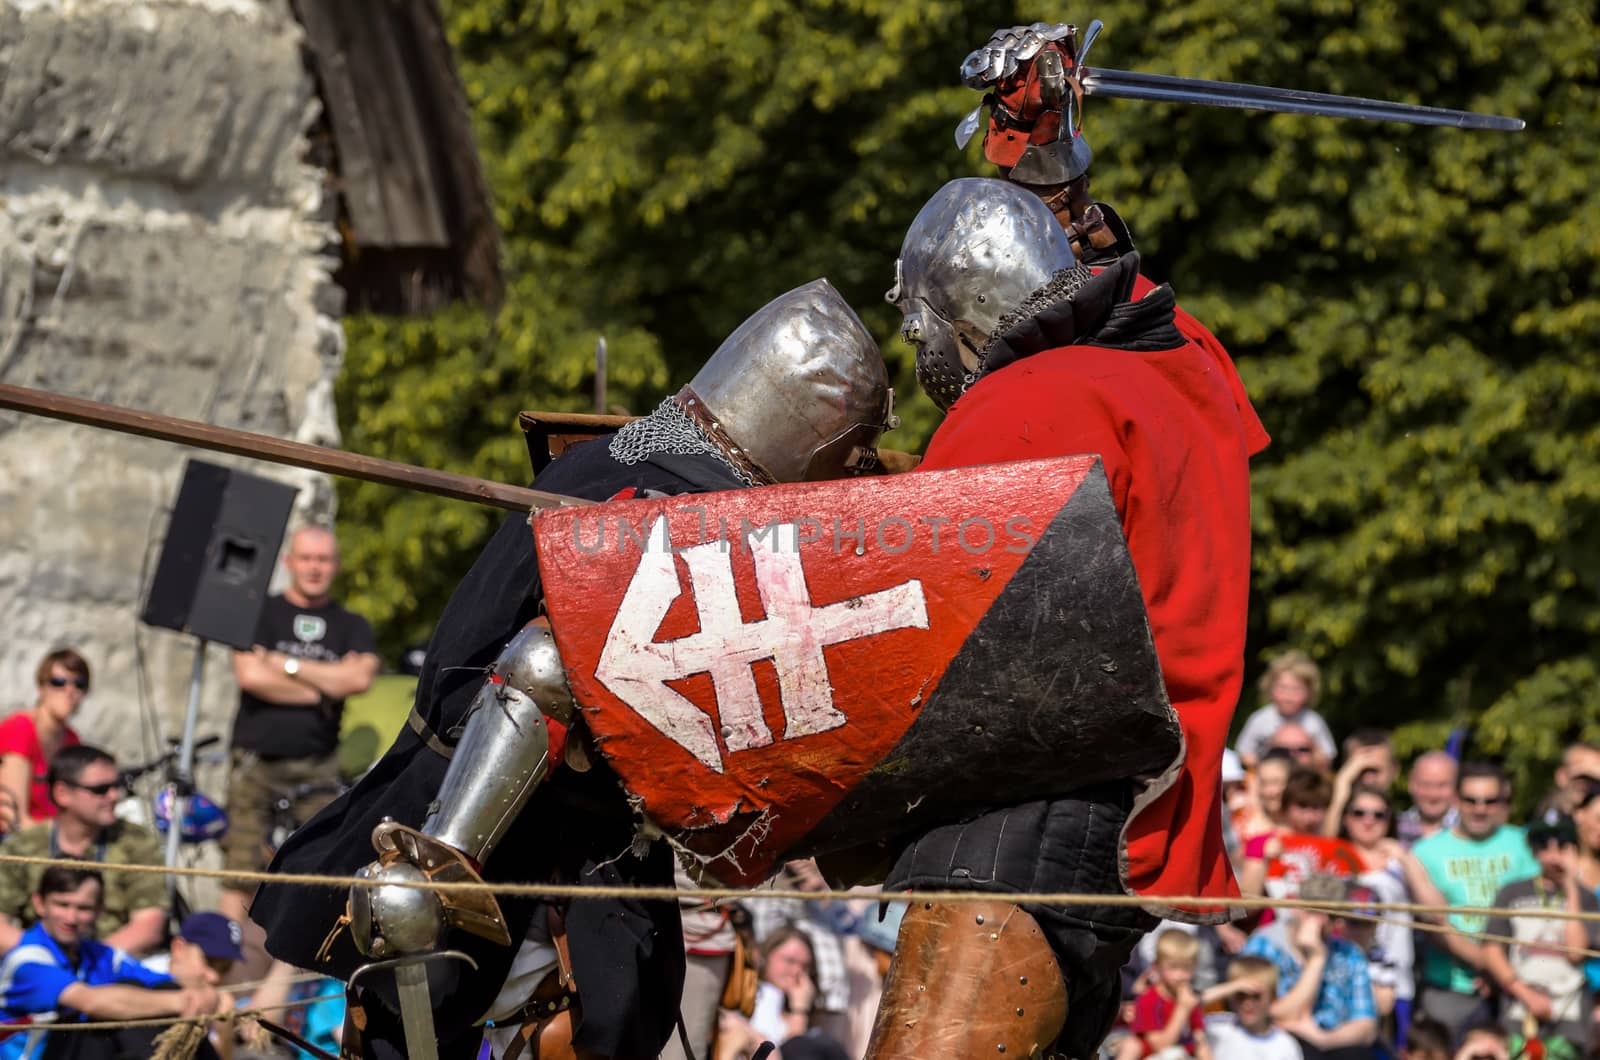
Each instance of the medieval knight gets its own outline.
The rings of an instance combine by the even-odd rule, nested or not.
[[[663,844],[635,844],[634,817],[613,776],[585,744],[556,644],[538,615],[541,594],[526,519],[510,518],[453,596],[430,646],[410,727],[365,780],[286,843],[275,866],[350,870],[373,882],[522,879],[672,884],[672,857]],[[674,904],[615,901],[556,905],[445,895],[403,886],[352,887],[345,932],[333,930],[339,907],[267,885],[252,909],[277,957],[348,976],[366,959],[431,954],[449,937],[479,965],[429,964],[425,1000],[437,1009],[437,1056],[476,1056],[477,1023],[488,1019],[498,1055],[532,1057],[575,1048],[606,1056],[655,1056],[675,1022],[683,955]],[[892,423],[892,397],[882,359],[864,326],[830,284],[819,280],[781,296],[755,313],[729,336],[687,386],[645,418],[565,454],[539,477],[539,486],[578,496],[659,495],[845,476],[873,468],[878,434]],[[397,994],[405,991],[374,978],[362,980],[381,1001],[364,1006],[366,1055],[398,1055]],[[574,999],[572,982],[595,985]],[[428,1047],[407,1041],[413,1058]]]

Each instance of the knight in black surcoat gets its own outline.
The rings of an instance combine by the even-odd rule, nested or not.
[[[613,772],[586,748],[554,643],[540,619],[541,585],[528,518],[510,516],[452,595],[430,642],[408,725],[388,752],[354,788],[294,834],[278,853],[272,871],[364,874],[383,881],[471,879],[672,886],[674,857],[665,843],[639,841],[638,820]],[[268,884],[251,907],[274,957],[346,979],[370,960],[449,947],[470,955],[478,967],[442,961],[427,965],[440,1058],[476,1057],[489,1019],[496,1056],[538,1057],[544,1047],[622,1059],[656,1057],[675,1026],[685,958],[676,903],[605,899],[559,905],[529,900],[476,901],[397,887],[357,888],[346,894]],[[892,420],[892,396],[881,354],[860,320],[827,281],[814,281],[767,304],[732,333],[685,389],[618,432],[572,447],[536,478],[537,488],[590,500],[699,492],[845,476],[873,468],[878,435]],[[394,985],[374,976],[362,992],[364,1057],[405,1056]]]

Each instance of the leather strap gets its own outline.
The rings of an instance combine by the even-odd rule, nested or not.
[[[553,903],[547,906],[547,920],[552,942],[557,954],[558,982],[561,988],[570,995],[577,994],[577,985],[574,978],[568,938],[565,928],[564,908],[558,904]]]
[[[547,922],[552,944],[557,952],[557,966],[544,976],[517,1016],[522,1020],[520,1029],[507,1048],[503,1060],[587,1060],[590,1054],[576,1050],[572,1044],[573,1024],[573,1008],[577,1003],[577,989],[573,974],[563,908],[552,903],[547,908]]]
[[[687,1030],[680,1007],[676,1020],[676,1029],[682,1050],[687,1060],[695,1060],[695,1054],[688,1037]]]
[[[425,744],[432,751],[447,760],[453,758],[454,746],[445,744],[438,736],[415,708],[414,706],[407,718],[406,724]]]
[[[517,1015],[522,1025],[507,1047],[503,1060],[551,1060],[576,1057],[571,1042],[572,1029],[571,1012],[573,996],[562,983],[562,973],[559,967],[550,971],[540,982],[530,998]]]

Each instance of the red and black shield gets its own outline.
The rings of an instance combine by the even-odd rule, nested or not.
[[[785,858],[885,839],[988,807],[1050,797],[1105,779],[1164,775],[1182,751],[1177,719],[1166,698],[1136,577],[1098,458],[1073,457],[873,478],[782,486],[542,511],[533,522],[548,614],[576,696],[598,747],[649,818],[731,883],[752,884]]]

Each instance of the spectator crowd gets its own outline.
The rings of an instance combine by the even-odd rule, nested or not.
[[[154,1016],[223,1016],[244,1003],[275,1010],[276,1019],[318,1046],[336,1053],[343,1016],[342,985],[299,975],[287,965],[270,962],[246,913],[253,884],[235,878],[224,881],[218,910],[193,911],[168,888],[165,873],[124,870],[165,866],[165,847],[156,830],[141,822],[126,774],[109,751],[83,743],[71,723],[91,687],[91,666],[78,651],[66,648],[50,652],[36,668],[34,704],[0,722],[0,853],[35,861],[0,863],[0,1060],[69,1056],[76,1060],[151,1055],[155,1032],[147,1028],[97,1029],[56,1036],[72,1043],[52,1045],[49,1030],[66,1022],[118,1022]],[[334,755],[345,697],[365,691],[379,668],[372,633],[365,620],[334,603],[330,591],[340,563],[333,533],[306,526],[291,534],[282,559],[287,586],[264,603],[253,649],[236,653],[233,668],[242,694],[232,742],[228,828],[222,834],[225,866],[232,871],[259,871],[270,859],[276,802],[284,800],[300,822],[337,795],[339,771]],[[254,1021],[216,1023],[198,1055],[281,1055]],[[159,802],[154,823],[165,828]],[[201,828],[192,838],[217,838]]]
[[[1247,718],[1223,766],[1225,827],[1241,888],[1246,895],[1341,904],[1330,912],[1280,907],[1212,928],[1163,923],[1127,972],[1129,1000],[1108,1052],[1118,1060],[1177,1055],[1362,1060],[1381,1057],[1582,1058],[1593,1050],[1600,965],[1585,955],[1600,948],[1600,922],[1558,915],[1600,913],[1600,748],[1580,742],[1566,748],[1552,789],[1540,798],[1531,821],[1512,822],[1512,781],[1500,767],[1433,750],[1414,758],[1403,778],[1389,733],[1371,728],[1351,732],[1339,743],[1317,708],[1321,676],[1310,658],[1292,651],[1274,660],[1260,682],[1264,705]],[[1361,906],[1416,903],[1464,912],[1418,916]]]
[[[1223,766],[1224,828],[1244,894],[1348,906],[1333,912],[1280,908],[1207,928],[1167,921],[1146,938],[1124,973],[1124,1012],[1102,1051],[1103,1060],[1379,1060],[1577,1060],[1593,1052],[1600,961],[1585,960],[1585,951],[1600,951],[1600,922],[1520,914],[1600,911],[1600,746],[1572,744],[1530,821],[1511,821],[1512,782],[1500,767],[1434,750],[1419,754],[1403,773],[1388,731],[1361,729],[1338,738],[1318,709],[1321,675],[1309,657],[1294,651],[1272,660],[1260,684],[1263,706],[1246,717]],[[810,903],[779,896],[742,903],[742,909],[686,906],[691,966],[701,961],[700,989],[693,970],[683,1009],[698,1056],[749,1057],[764,1039],[779,1042],[779,1057],[861,1057],[895,937],[896,903],[881,922],[877,895],[852,903]],[[728,974],[741,917],[762,971],[749,1016],[734,1009]],[[1499,909],[1495,916],[1460,913],[1417,918],[1362,904]],[[791,864],[777,883],[778,891],[820,889],[823,882],[810,864]]]
[[[159,1016],[223,1016],[234,1008],[234,997],[217,989],[243,956],[240,925],[211,910],[172,916],[163,875],[118,871],[118,866],[162,866],[164,852],[154,831],[118,816],[117,805],[127,791],[123,773],[110,752],[82,743],[69,722],[90,687],[90,665],[76,650],[64,649],[49,653],[37,668],[35,705],[0,722],[0,852],[38,861],[0,863],[0,1060],[67,1055],[61,1048],[50,1049],[49,1029],[62,1023],[89,1020],[116,1022]],[[73,1042],[70,1056],[87,1058],[151,1054],[156,1028],[101,1031]],[[48,863],[53,860],[100,863],[104,870]],[[215,1055],[215,1047],[206,1042],[200,1055]]]
[[[1332,911],[1279,907],[1211,927],[1167,922],[1148,936],[1124,973],[1124,1012],[1103,1049],[1104,1060],[1367,1060],[1381,1057],[1474,1060],[1580,1060],[1593,1052],[1600,961],[1584,959],[1600,942],[1600,746],[1572,744],[1530,821],[1511,821],[1512,783],[1500,767],[1431,750],[1415,758],[1403,776],[1388,732],[1359,729],[1338,742],[1317,708],[1321,677],[1309,657],[1292,652],[1272,662],[1260,685],[1265,705],[1248,716],[1222,767],[1224,829],[1244,894],[1339,904]],[[35,704],[0,722],[0,853],[97,863],[104,868],[0,863],[0,1059],[44,1056],[49,1028],[64,1021],[121,1020],[157,1015],[224,1017],[239,1002],[223,985],[245,974],[267,977],[256,1000],[284,1000],[291,969],[255,960],[239,914],[249,893],[231,880],[222,912],[172,909],[162,874],[118,872],[118,866],[160,866],[164,855],[156,832],[117,813],[128,784],[112,754],[81,742],[70,721],[90,687],[90,665],[66,648],[49,654],[37,668]],[[689,970],[681,1012],[693,1056],[738,1060],[775,1041],[782,1060],[863,1056],[893,947],[902,905],[865,890],[856,901],[810,901],[803,893],[826,888],[813,863],[787,865],[767,895],[735,903],[683,902]],[[361,688],[376,667],[366,624],[328,610],[331,535],[309,533],[290,546],[312,554],[303,567],[320,593],[292,596],[270,618],[278,634],[236,665],[250,710],[304,709]],[[235,746],[235,766],[279,784],[331,768],[327,711],[320,710],[302,745]],[[290,655],[308,612],[324,614],[331,645],[298,667]],[[259,866],[259,831],[254,843],[229,847],[229,868]],[[126,1055],[142,1047],[115,1036],[77,1056]],[[1464,911],[1418,916],[1362,907],[1409,903]],[[229,1055],[239,1044],[228,1026],[203,1048]],[[247,1055],[270,1048],[258,1033],[244,1046]],[[273,695],[305,701],[275,709]],[[685,1055],[677,1040],[662,1056]]]

